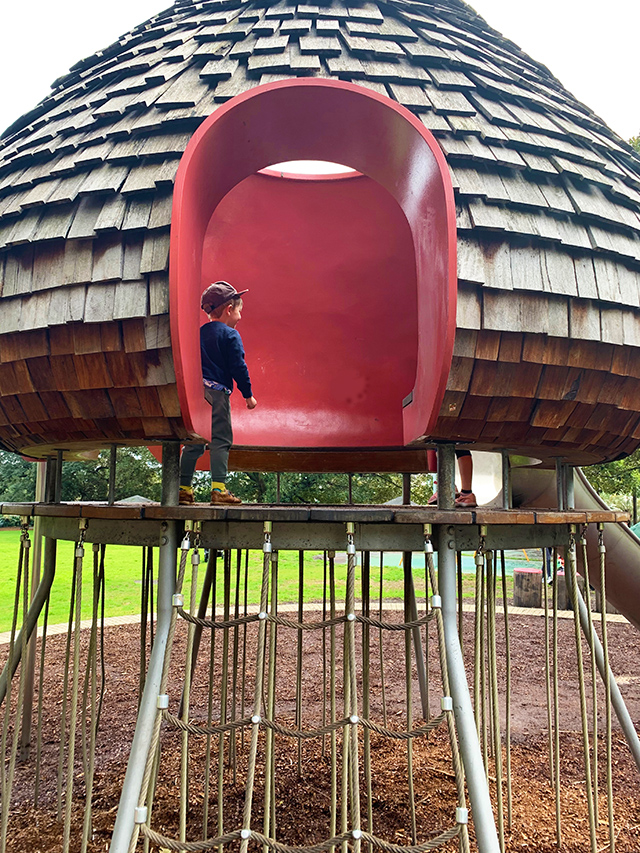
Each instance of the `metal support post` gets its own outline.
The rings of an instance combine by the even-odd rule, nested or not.
[[[566,468],[563,458],[557,457],[555,461],[556,473],[556,485],[558,510],[563,511],[567,509],[566,498]]]
[[[117,457],[117,445],[113,443],[110,447],[110,464],[109,473],[108,496],[108,504],[112,506],[115,502],[116,469]]]
[[[403,481],[403,488],[402,501],[403,505],[411,505],[411,473],[402,473]]]
[[[176,442],[164,442],[162,445],[162,494],[161,503],[165,506],[178,506],[179,498],[180,456],[180,444]]]
[[[63,461],[64,451],[60,448],[57,452],[57,459],[55,476],[54,495],[54,503],[61,503],[62,487],[62,481]]]
[[[574,467],[566,463],[565,468],[565,509],[570,510],[575,509],[575,488]]]
[[[46,467],[44,499],[45,503],[53,503],[55,500],[55,485],[56,481],[57,459],[54,457],[47,457],[45,463]]]
[[[501,452],[502,464],[501,473],[502,471],[502,508],[507,510],[512,508],[513,504],[512,483],[512,479],[509,458],[509,452],[503,449]]]
[[[609,667],[609,679],[611,695],[611,701],[628,744],[638,768],[640,771],[640,740],[613,673]],[[580,622],[585,637],[590,638],[589,625],[589,618],[586,604],[578,587],[577,594]],[[602,677],[606,683],[606,667],[603,649],[595,630],[593,636],[597,666]],[[568,593],[573,596],[571,572],[565,572]],[[607,606],[605,601],[602,606]],[[588,577],[586,581],[588,589]]]
[[[110,848],[110,853],[127,853],[135,824],[135,810],[138,805],[148,753],[150,748],[157,711],[157,701],[159,692],[172,612],[172,597],[175,590],[177,539],[177,522],[169,521],[161,541],[159,552],[157,607],[157,627],[147,673],[127,769],[121,795]]]
[[[445,510],[453,510],[455,507],[455,453],[453,444],[444,443],[438,445],[437,454],[438,482],[438,509]]]
[[[177,525],[175,521],[163,522],[164,532],[160,541],[159,556],[157,605],[157,627],[147,673],[127,769],[121,795],[109,853],[127,853],[135,826],[135,810],[138,804],[157,711],[157,703],[173,608],[172,600],[176,582],[176,557],[178,544]],[[179,443],[163,443],[162,505],[177,505],[179,485]]]
[[[442,534],[438,551],[438,578],[441,597],[446,656],[456,725],[472,811],[479,853],[500,853],[500,849],[482,754],[478,737],[457,628],[455,539]],[[443,484],[441,480],[439,486],[439,497]]]

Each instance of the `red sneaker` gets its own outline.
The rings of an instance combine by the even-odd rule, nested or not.
[[[455,508],[473,508],[477,507],[477,502],[475,494],[472,492],[467,493],[461,493],[456,497],[455,504]]]

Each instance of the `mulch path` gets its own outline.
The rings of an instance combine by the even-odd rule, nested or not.
[[[559,620],[559,682],[562,794],[562,844],[557,847],[554,792],[549,771],[543,629],[543,618],[517,615],[511,622],[513,823],[505,832],[506,850],[577,853],[590,851],[581,729],[573,620]],[[140,629],[129,625],[105,630],[106,687],[97,746],[91,853],[108,849],[135,723],[140,662]],[[34,808],[34,746],[31,760],[17,766],[9,828],[8,853],[44,853],[62,848],[62,825],[55,819],[65,636],[53,636],[48,639],[43,732],[43,759],[38,808]],[[330,789],[330,754],[318,740],[304,742],[299,759],[297,743],[281,737],[276,739],[276,807],[278,840],[293,845],[309,845],[329,837]],[[417,838],[420,843],[452,825],[456,802],[447,730],[442,728],[427,738],[415,740],[413,750]],[[372,770],[371,810],[374,834],[397,844],[411,844],[406,742],[371,736]],[[618,853],[636,853],[640,848],[640,774],[614,719],[613,778]],[[609,629],[611,664],[634,722],[640,722],[640,632],[628,624],[615,623]],[[181,736],[169,731],[164,735],[161,771],[154,808],[153,828],[176,838]],[[388,727],[406,729],[405,654],[403,632],[386,632],[384,642],[384,675]],[[302,683],[303,729],[319,725],[322,719],[322,646],[319,632],[304,632]],[[277,656],[277,719],[291,726],[295,721],[297,631],[279,629]],[[240,826],[243,801],[243,780],[248,740],[243,749],[238,735],[236,766],[225,768],[224,826],[226,830]],[[204,744],[194,737],[191,748],[192,788],[190,793],[188,838],[196,838],[202,825]],[[193,688],[192,720],[206,721],[209,641],[203,640]],[[600,749],[600,781],[598,851],[608,850],[607,815],[604,775],[604,699],[599,689]],[[371,631],[370,718],[382,723],[380,662],[377,631]],[[181,622],[176,638],[170,683],[174,685],[170,706],[175,713],[179,699],[180,664],[185,662],[186,628]],[[76,786],[71,851],[80,851],[83,792],[81,750],[78,742]],[[437,715],[441,693],[434,623],[429,631],[430,707]],[[499,616],[497,637],[503,735],[504,731],[504,630]],[[209,836],[217,834],[216,818],[217,743],[214,739]],[[250,713],[255,632],[252,625],[248,632],[246,714]],[[259,765],[255,788],[253,826],[262,829],[263,776]],[[470,673],[472,665],[473,615],[464,615],[464,652]],[[418,684],[414,672],[413,697],[414,726],[421,724]],[[219,680],[221,637],[217,641],[215,672]],[[367,808],[363,773],[362,814],[365,829]],[[341,673],[341,640],[338,636],[337,667]],[[241,689],[238,678],[236,698],[239,712]],[[456,841],[443,849],[458,850]],[[387,617],[400,620],[399,612]],[[359,627],[357,653],[361,651]],[[83,632],[83,648],[89,633]]]

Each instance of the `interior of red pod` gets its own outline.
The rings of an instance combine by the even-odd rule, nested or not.
[[[207,318],[198,306],[202,289],[219,278],[248,291],[239,330],[243,338],[258,407],[249,412],[237,391],[232,397],[234,444],[252,448],[389,448],[410,445],[429,433],[441,405],[452,356],[456,301],[455,210],[448,168],[436,141],[417,118],[391,100],[351,83],[313,79],[285,81],[258,87],[219,107],[194,135],[182,159],[175,187],[171,242],[171,324],[174,359],[183,418],[189,430],[208,439],[210,410],[203,397],[197,329]],[[289,160],[328,160],[354,168],[358,174],[304,177],[259,172],[267,166]]]

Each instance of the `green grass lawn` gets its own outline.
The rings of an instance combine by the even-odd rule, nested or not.
[[[140,613],[142,584],[142,548],[129,546],[109,545],[106,551],[105,569],[106,605],[106,616],[130,615]],[[11,626],[18,562],[20,530],[1,529],[0,534],[0,631],[9,630]],[[56,574],[52,590],[49,620],[51,625],[68,620],[72,578],[74,543],[59,540]],[[279,552],[278,597],[280,603],[297,602],[300,570],[298,552]],[[302,590],[304,602],[322,602],[324,593],[324,571],[322,554],[306,551],[304,558]],[[393,554],[384,560],[382,599],[403,599],[403,566],[391,565]],[[262,552],[250,552],[246,600],[251,604],[259,602],[263,558]],[[82,595],[82,618],[90,618],[92,606],[93,564],[92,545],[85,547]],[[237,559],[235,551],[232,556],[229,583],[229,596],[232,613],[238,587],[241,608],[244,601],[244,553],[241,560],[240,582],[237,575]],[[339,602],[344,599],[346,579],[346,559],[344,554],[337,554],[335,566],[336,597]],[[380,571],[377,552],[372,557],[370,588],[371,608],[376,608],[380,595]],[[424,557],[414,554],[413,576],[418,599],[424,599],[425,583]],[[220,607],[224,602],[224,563],[220,558],[217,562],[216,603]],[[464,573],[463,578],[463,597],[472,598],[475,593],[475,575]],[[185,602],[189,603],[191,562],[189,558],[184,590]],[[358,564],[356,572],[356,594],[359,599],[362,594],[362,570]],[[198,588],[202,582],[206,567],[203,562],[199,567]],[[508,576],[508,595],[512,594],[512,577]],[[154,563],[157,574],[157,551],[154,551]],[[501,598],[501,584],[497,596]]]

